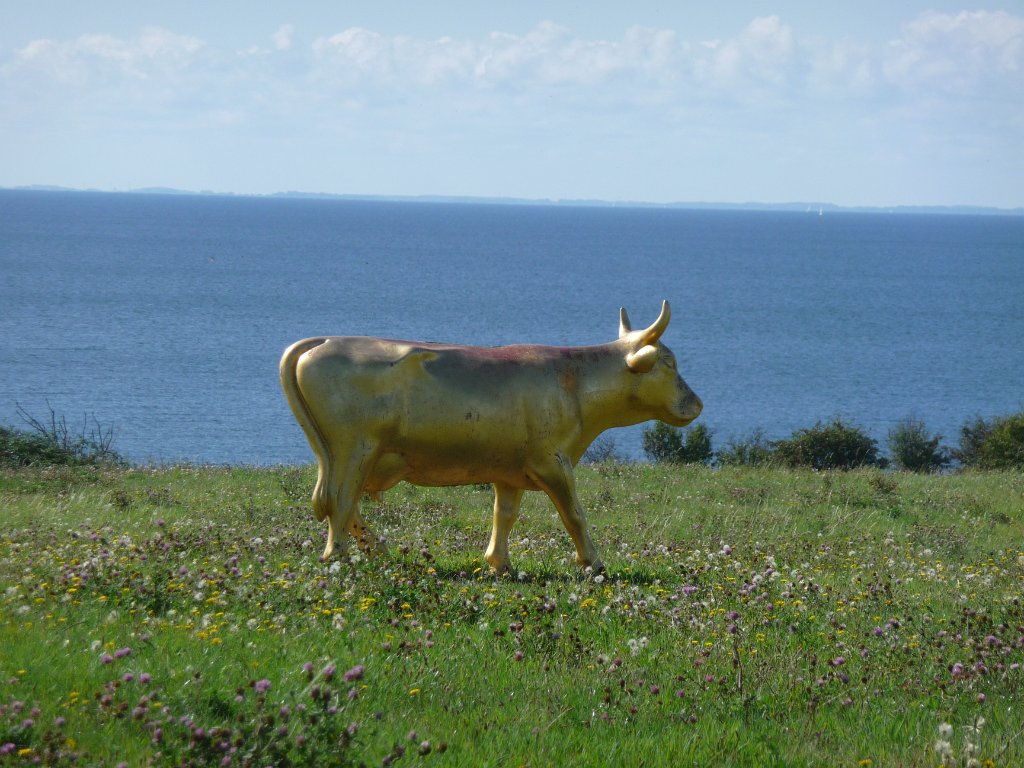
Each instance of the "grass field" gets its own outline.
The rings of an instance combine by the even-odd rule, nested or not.
[[[604,464],[580,469],[579,486],[608,573],[584,575],[575,566],[571,544],[546,497],[529,493],[510,544],[517,578],[490,578],[482,558],[489,532],[491,496],[489,488],[426,489],[398,486],[379,504],[364,502],[366,520],[389,541],[384,558],[320,564],[325,529],[307,509],[314,468],[25,469],[0,471],[0,765],[237,765],[638,766],[685,765],[1024,766],[1024,477],[1018,472],[919,476],[868,471],[846,473]]]

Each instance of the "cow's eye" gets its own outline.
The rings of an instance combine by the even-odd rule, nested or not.
[[[673,358],[665,358],[665,364],[672,370],[677,370],[677,365],[676,360]]]

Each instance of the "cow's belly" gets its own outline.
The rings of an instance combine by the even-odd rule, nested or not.
[[[403,480],[418,486],[453,486],[486,483],[500,483],[527,490],[538,490],[537,486],[528,478],[524,462],[484,455],[470,456],[447,456],[436,453],[415,454],[386,452],[379,457],[367,480],[365,489],[368,493],[386,490]]]

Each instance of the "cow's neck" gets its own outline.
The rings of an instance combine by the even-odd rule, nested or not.
[[[639,375],[625,369],[625,357],[629,350],[617,341],[598,348],[598,357],[583,368],[578,385],[578,393],[582,425],[582,437],[586,442],[583,451],[600,434],[610,428],[628,426],[648,420],[652,417],[644,413],[634,396],[634,388],[639,381],[632,378]]]

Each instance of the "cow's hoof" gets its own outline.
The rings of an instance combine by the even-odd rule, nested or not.
[[[515,575],[510,563],[506,561],[507,562],[501,562],[489,563],[491,574],[497,577],[510,577]]]

